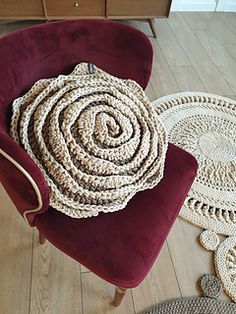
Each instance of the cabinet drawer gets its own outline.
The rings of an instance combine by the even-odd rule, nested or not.
[[[46,9],[48,17],[65,17],[72,16],[70,17],[83,16],[105,16],[105,0],[46,0]]]
[[[36,16],[43,17],[44,15],[42,1],[40,0],[0,0],[0,18],[3,17],[32,17]]]
[[[107,0],[107,16],[110,17],[114,16],[135,17],[149,17],[160,16],[168,16],[171,2],[171,0]]]

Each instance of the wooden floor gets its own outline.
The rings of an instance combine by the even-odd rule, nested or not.
[[[36,314],[40,313],[55,314],[101,314],[105,313],[128,314],[138,313],[149,306],[173,297],[198,295],[199,291],[196,284],[198,277],[204,273],[214,273],[212,254],[204,250],[199,244],[197,239],[201,230],[180,219],[177,220],[153,268],[142,284],[128,293],[120,307],[115,309],[110,304],[113,294],[113,287],[97,277],[79,264],[56,249],[48,243],[40,247],[37,240],[37,233],[28,227],[17,213],[15,208],[2,188],[0,190],[0,314]],[[230,13],[172,13],[169,19],[156,19],[158,40],[151,39],[155,53],[153,69],[151,80],[147,90],[148,95],[152,100],[160,96],[181,91],[203,91],[236,98],[236,14]],[[23,22],[5,25],[0,25],[0,36],[20,27],[24,27],[33,23]],[[131,22],[133,25],[142,28],[147,34],[152,35],[146,23]]]

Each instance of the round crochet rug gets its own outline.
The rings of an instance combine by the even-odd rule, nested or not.
[[[28,93],[13,102],[13,113],[11,123],[11,135],[27,152],[40,168],[50,188],[50,204],[56,209],[74,218],[84,218],[98,215],[99,212],[113,212],[124,208],[129,200],[139,191],[154,187],[162,179],[167,145],[167,137],[163,125],[143,90],[135,81],[119,79],[90,64],[82,63],[75,67],[74,71],[69,75],[60,75],[56,78],[48,79],[43,79],[35,83]]]
[[[236,233],[236,101],[231,99],[215,95],[204,93],[189,92],[187,93],[180,93],[160,98],[153,102],[154,107],[162,120],[168,132],[170,142],[184,149],[193,155],[197,159],[199,167],[197,176],[181,210],[180,216],[188,221],[205,229],[211,230],[217,233],[228,235],[232,235]]]
[[[232,302],[222,301],[218,298],[221,292],[221,285],[217,278],[212,275],[204,275],[200,278],[199,283],[203,292],[204,297],[188,297],[169,300],[154,306],[142,313],[143,314],[231,314],[236,313],[236,304]]]

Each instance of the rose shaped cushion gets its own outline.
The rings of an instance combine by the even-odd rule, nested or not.
[[[94,66],[91,74],[91,65],[80,63],[70,75],[61,75],[56,78],[39,80],[28,93],[14,101],[11,125],[11,135],[28,153],[40,168],[50,188],[50,204],[56,209],[72,217],[79,218],[94,216],[101,212],[110,212],[123,209],[136,192],[153,187],[162,179],[167,143],[167,138],[165,130],[156,113],[142,89],[137,83],[131,80],[122,80],[111,75]]]

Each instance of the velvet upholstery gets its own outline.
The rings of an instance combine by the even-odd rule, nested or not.
[[[35,225],[42,234],[52,243],[61,250],[72,257],[109,282],[128,288],[137,286],[147,273],[155,260],[179,211],[196,174],[197,168],[196,160],[189,154],[173,145],[169,144],[163,180],[153,189],[138,193],[128,204],[124,210],[109,214],[100,214],[99,216],[86,219],[74,219],[59,212],[49,206],[49,195],[47,185],[38,167],[24,151],[8,135],[12,101],[31,87],[34,82],[41,78],[52,77],[61,73],[69,73],[78,62],[85,61],[90,61],[110,73],[122,78],[130,78],[135,80],[145,89],[151,73],[152,57],[152,48],[148,39],[140,32],[126,25],[105,20],[80,20],[71,21],[54,22],[18,31],[0,39],[0,148],[17,161],[35,180],[42,195],[43,203],[41,210],[36,214],[27,215],[30,225]],[[36,196],[29,183],[19,170],[0,154],[0,180],[21,214],[26,210],[37,206]]]
[[[0,181],[11,198],[21,215],[27,210],[37,209],[38,205],[38,200],[35,192],[32,187],[31,183],[29,181],[22,172],[13,165],[9,160],[5,158],[0,154]],[[34,162],[22,148],[14,142],[12,138],[7,134],[0,131],[0,148],[9,156],[14,159],[17,163],[22,166],[34,180],[37,184],[41,195],[43,203],[41,209],[36,213],[39,214],[47,210],[49,205],[49,198],[48,187],[43,175],[38,167]],[[34,224],[35,213],[27,215],[28,222],[32,225]]]
[[[25,92],[32,86],[34,82],[42,78],[53,77],[59,74],[67,74],[71,72],[76,64],[83,62],[91,62],[106,71],[116,76],[123,78],[130,78],[136,80],[141,86],[145,88],[150,77],[152,61],[152,48],[150,42],[144,34],[124,24],[105,20],[75,20],[73,21],[64,21],[48,23],[35,26],[12,33],[0,39],[0,99],[1,109],[6,109],[0,111],[0,126],[6,126],[6,110],[11,102]],[[9,111],[7,117],[9,117]]]
[[[0,148],[7,149],[8,154],[20,162],[33,178],[38,177],[37,183],[43,198],[42,212],[48,207],[48,196],[47,185],[38,168],[25,152],[8,136],[11,111],[11,104],[13,100],[23,94],[38,80],[42,78],[53,77],[59,74],[69,74],[77,63],[89,61],[108,72],[118,77],[134,79],[145,89],[150,77],[153,53],[151,44],[144,34],[124,24],[105,20],[82,20],[53,22],[39,25],[14,32],[0,39]],[[0,180],[5,183],[5,187],[21,214],[27,209],[31,209],[36,200],[32,203],[32,196],[34,192],[26,193],[22,198],[22,187],[26,190],[30,188],[26,178],[21,175],[21,185],[11,184],[20,173],[16,169],[16,174],[6,178],[0,169]],[[35,213],[27,215],[30,224],[34,225]],[[0,155],[0,161],[2,165],[8,163]]]
[[[35,223],[37,228],[45,235],[48,240],[61,250],[75,259],[79,261],[85,266],[102,278],[112,283],[125,288],[131,288],[136,286],[143,280],[156,258],[180,209],[187,194],[196,175],[197,167],[196,160],[189,154],[172,144],[169,143],[164,172],[164,177],[158,185],[153,189],[140,192],[133,197],[125,209],[111,214],[103,214],[87,219],[74,219],[52,209],[40,215],[37,215]]]

